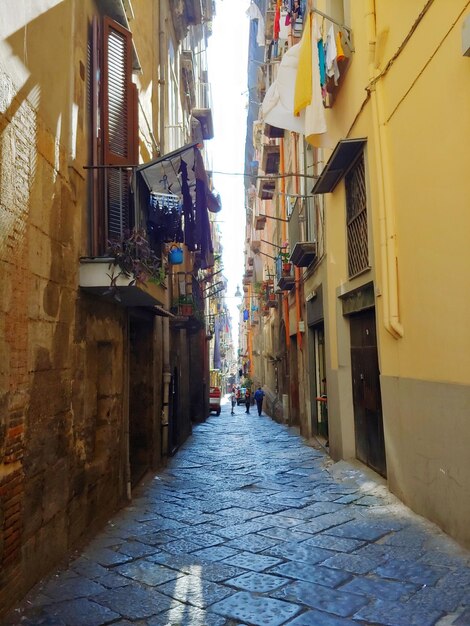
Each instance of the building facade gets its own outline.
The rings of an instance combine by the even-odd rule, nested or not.
[[[255,377],[266,385],[271,413],[325,444],[334,459],[356,459],[387,479],[389,488],[416,512],[432,520],[460,542],[469,546],[470,469],[466,451],[469,442],[470,368],[467,354],[470,344],[466,314],[470,301],[466,271],[470,258],[463,237],[469,226],[468,207],[470,191],[464,145],[468,135],[469,55],[469,8],[467,2],[394,3],[393,8],[380,0],[327,0],[314,3],[269,2],[264,15],[265,38],[261,82],[252,82],[262,104],[252,128],[254,140],[248,142],[247,155],[259,165],[246,189],[256,188],[253,205],[247,212],[248,245],[264,264],[252,280],[247,260],[245,277],[262,302],[271,273],[275,304],[260,316],[260,326],[249,330],[256,349],[250,358]]]
[[[211,214],[221,206],[210,190],[208,140],[213,136],[209,81],[204,59],[215,7],[212,1],[51,0],[44,2],[3,2],[1,12],[0,84],[0,470],[0,614],[126,500],[146,471],[160,466],[190,434],[192,422],[205,419],[208,413],[209,372],[205,300],[201,284],[210,284],[214,263]],[[188,189],[175,186],[174,174]]]

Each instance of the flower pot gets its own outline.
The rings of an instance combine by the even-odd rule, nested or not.
[[[283,273],[288,274],[290,274],[291,270],[291,263],[289,262],[283,262],[282,265],[282,269]]]
[[[182,264],[183,262],[183,251],[180,247],[175,244],[173,244],[170,249],[168,259],[171,264],[174,265]]]

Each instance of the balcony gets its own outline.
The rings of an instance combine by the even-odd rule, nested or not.
[[[275,174],[279,173],[280,155],[280,147],[277,145],[263,144],[262,149],[262,164],[261,169],[267,174]]]
[[[255,230],[264,230],[264,229],[266,222],[266,216],[262,215],[257,215],[255,218]]]
[[[213,138],[214,134],[213,123],[212,110],[211,87],[209,83],[198,82],[195,86],[195,105],[191,112],[193,116],[200,122],[201,126],[203,139],[206,140]]]
[[[137,281],[132,277],[126,275],[114,263],[115,259],[108,257],[86,257],[80,259],[79,284],[82,290],[91,294],[125,307],[162,307],[166,301],[166,288],[149,280],[144,283]]]
[[[271,179],[259,179],[259,183],[258,194],[261,200],[271,200],[275,192],[276,184],[275,180]]]
[[[276,272],[277,288],[283,291],[291,291],[295,285],[295,276],[294,276],[292,263],[288,262],[283,262],[282,257],[278,256],[275,263],[276,267]]]
[[[297,242],[294,247],[290,256],[290,260],[295,266],[304,268],[307,267],[313,263],[317,257],[317,246],[316,242]]]

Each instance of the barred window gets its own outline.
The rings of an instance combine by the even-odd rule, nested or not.
[[[365,177],[364,155],[363,152],[345,178],[347,221],[348,261],[348,267],[349,277],[352,277],[369,267],[367,212],[366,190]]]

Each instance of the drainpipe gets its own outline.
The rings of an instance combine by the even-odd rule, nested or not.
[[[169,390],[171,379],[170,359],[169,322],[169,318],[164,316],[163,321],[163,393],[162,414],[162,418],[161,422],[162,426],[162,439],[161,443],[162,447],[162,456],[168,456],[169,444]]]
[[[303,348],[303,339],[301,331],[300,333],[301,309],[300,292],[301,278],[300,267],[299,269],[296,265],[294,269],[295,283],[295,295],[296,317],[296,334],[298,347],[302,352]],[[298,144],[297,135],[294,135],[294,172],[297,174],[299,170],[298,153]],[[299,177],[296,175],[294,179],[295,183],[295,191],[296,195],[299,195]],[[294,242],[290,242],[291,246]]]
[[[124,383],[123,405],[124,423],[124,440],[123,444],[124,450],[124,476],[127,500],[131,501],[132,497],[131,480],[130,451],[130,351],[130,322],[128,314],[126,317],[123,355],[124,355],[123,379]]]
[[[398,273],[396,251],[396,238],[390,180],[390,170],[387,141],[384,123],[382,86],[378,77],[376,18],[375,0],[368,0],[367,23],[369,46],[369,84],[368,89],[371,99],[374,134],[375,156],[377,171],[379,198],[378,206],[379,212],[382,277],[383,319],[385,327],[395,338],[403,337],[404,331],[399,315],[398,284]]]
[[[166,77],[166,69],[165,64],[166,58],[164,44],[166,35],[164,25],[164,20],[162,7],[160,2],[157,2],[157,16],[159,32],[158,58],[159,74],[158,82],[159,88],[159,133],[160,155],[164,154],[166,149],[165,142],[165,99]]]

